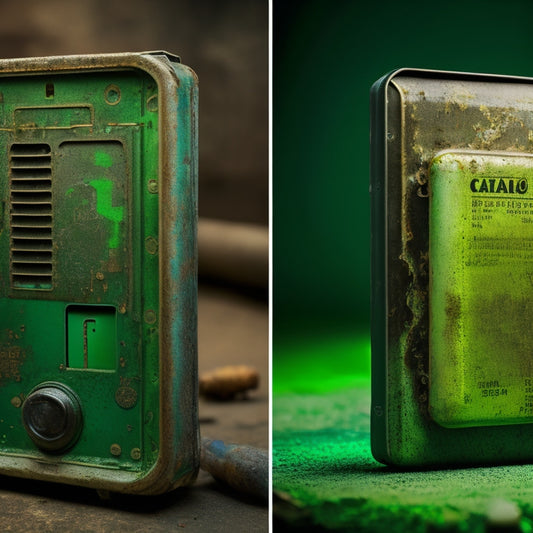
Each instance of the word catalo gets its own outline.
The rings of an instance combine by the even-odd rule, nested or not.
[[[508,178],[481,178],[483,179],[473,178],[470,183],[470,190],[474,193],[493,193],[516,194],[525,194],[528,189],[528,182],[525,178],[520,179]]]

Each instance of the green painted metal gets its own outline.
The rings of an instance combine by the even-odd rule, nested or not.
[[[489,464],[532,460],[533,455],[524,442],[533,438],[530,354],[532,349],[527,326],[533,318],[529,242],[532,237],[528,185],[532,178],[533,79],[405,69],[383,77],[372,88],[372,153],[371,166],[373,281],[372,352],[372,452],[378,461],[399,466],[419,466]]]
[[[197,84],[195,74],[169,54],[159,52],[142,54],[115,54],[0,61],[0,142],[7,148],[0,160],[0,194],[2,209],[0,224],[0,413],[0,473],[92,486],[99,489],[137,493],[159,493],[193,480],[198,467],[196,309],[197,136],[196,132]],[[44,381],[64,383],[80,397],[84,424],[78,442],[64,454],[54,456],[36,448],[21,424],[21,406],[31,390]]]

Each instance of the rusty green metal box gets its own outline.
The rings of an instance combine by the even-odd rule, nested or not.
[[[530,331],[533,320],[533,79],[488,75],[403,69],[381,78],[372,88],[371,174],[373,279],[372,356],[372,449],[375,457],[384,463],[402,466],[485,464],[533,460],[533,453],[527,444],[533,437],[533,338]]]
[[[194,480],[198,469],[197,374],[197,262],[196,242],[197,192],[197,78],[176,56],[163,52],[0,60],[0,236],[0,474],[67,483],[126,493],[157,494]]]

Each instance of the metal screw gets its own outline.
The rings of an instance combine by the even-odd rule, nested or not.
[[[115,105],[119,103],[121,96],[120,88],[112,83],[105,89],[104,94],[104,98],[107,104],[111,105]]]
[[[131,451],[131,455],[132,459],[137,460],[139,460],[141,457],[141,452],[140,448],[133,448]]]
[[[157,112],[158,110],[158,99],[157,94],[153,94],[147,101],[146,104],[147,110],[153,112]]]
[[[145,242],[145,246],[146,250],[149,254],[154,255],[158,252],[158,240],[151,236],[146,238]]]
[[[147,324],[153,324],[156,322],[157,318],[155,311],[148,309],[150,310],[146,310],[144,314],[144,319]]]
[[[148,191],[153,194],[159,193],[158,192],[158,184],[157,180],[153,180],[153,179],[148,181]]]
[[[15,408],[19,408],[22,404],[22,399],[18,396],[16,396],[11,399],[11,403]]]
[[[111,445],[110,450],[111,454],[118,457],[119,456],[120,456],[122,452],[121,448],[119,444],[114,443],[114,444]]]

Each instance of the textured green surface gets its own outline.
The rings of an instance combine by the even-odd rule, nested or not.
[[[277,523],[291,530],[308,530],[312,525],[322,530],[379,532],[384,531],[481,531],[498,526],[498,519],[506,519],[512,531],[530,532],[533,522],[533,477],[530,465],[441,470],[403,471],[381,465],[373,459],[370,452],[369,429],[370,394],[368,376],[365,384],[357,387],[345,387],[303,391],[298,378],[288,373],[284,375],[283,392],[276,392],[273,399],[273,483],[275,494],[274,515]],[[307,364],[312,367],[315,362],[323,369],[316,358],[308,358]],[[364,349],[353,357],[366,358]]]

